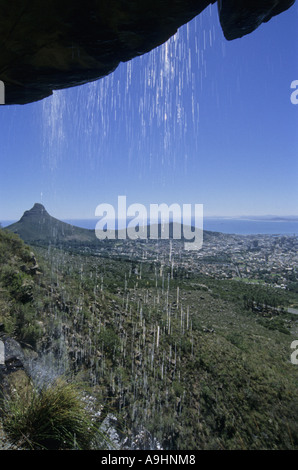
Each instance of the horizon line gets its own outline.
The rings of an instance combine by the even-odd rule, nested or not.
[[[267,218],[287,219],[291,218],[298,219],[298,215],[293,214],[285,215],[272,214],[268,214],[256,215],[253,214],[249,215],[204,215],[204,220],[205,218],[226,219],[256,219]],[[76,216],[78,217],[60,217],[60,221],[71,220],[98,220],[98,217],[94,216],[88,217],[82,217]],[[0,219],[0,223],[5,222],[16,222],[21,219]],[[116,220],[124,220],[126,219],[116,217]],[[126,217],[128,218],[134,219],[134,215],[130,217]],[[171,223],[176,220],[170,219]],[[53,217],[57,218],[56,216]]]

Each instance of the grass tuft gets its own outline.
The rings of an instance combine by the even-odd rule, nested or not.
[[[91,412],[87,410],[86,405],[80,392],[74,384],[67,383],[60,379],[55,383],[40,390],[30,390],[25,395],[16,393],[9,396],[4,399],[4,413],[3,420],[4,428],[10,439],[17,443],[20,447],[34,450],[41,449],[57,450],[68,449],[90,449],[97,430],[92,418]]]

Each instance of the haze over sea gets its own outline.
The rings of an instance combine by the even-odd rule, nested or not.
[[[226,233],[231,233],[243,235],[256,234],[269,234],[298,235],[298,217],[291,219],[279,219],[278,220],[266,219],[221,218],[205,217],[203,223],[204,230]],[[83,219],[81,220],[64,220],[64,221],[84,228],[95,229],[95,226],[98,219]]]
[[[279,234],[284,235],[298,235],[298,216],[288,217],[273,217],[243,217],[239,218],[233,217],[204,217],[203,224],[204,230],[233,234],[246,235],[266,234],[271,235]],[[92,218],[94,219],[64,219],[63,221],[79,227],[90,229],[95,229],[96,224],[99,219]],[[17,221],[0,221],[3,228]]]
[[[204,220],[204,229],[207,230],[225,233],[232,233],[241,235],[260,234],[265,234],[272,235],[276,234],[289,235],[298,235],[298,218],[288,219],[287,218],[275,220],[258,218],[254,219],[250,218],[220,218],[206,217]]]

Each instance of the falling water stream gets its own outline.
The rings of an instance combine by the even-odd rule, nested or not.
[[[43,142],[43,164],[52,181],[51,191],[54,200],[58,184],[71,184],[71,167],[82,168],[81,177],[85,178],[82,163],[97,175],[89,184],[98,186],[98,203],[107,202],[104,197],[117,197],[119,188],[112,183],[119,164],[125,175],[132,171],[137,180],[147,182],[154,198],[154,190],[161,188],[165,195],[169,181],[174,181],[178,172],[180,178],[187,177],[193,156],[200,158],[196,151],[200,137],[200,100],[204,92],[204,85],[208,77],[208,56],[216,45],[222,55],[223,36],[217,37],[215,25],[216,7],[209,6],[200,16],[181,28],[164,44],[147,54],[119,66],[114,73],[102,79],[83,86],[55,92],[40,104]],[[139,419],[139,406],[148,414],[150,405],[156,408],[152,412],[161,412],[161,403],[156,389],[150,397],[147,370],[151,371],[154,378],[166,383],[167,377],[180,381],[179,369],[180,359],[176,343],[170,344],[167,351],[160,352],[160,346],[164,336],[172,334],[173,323],[180,324],[180,334],[191,333],[191,319],[189,309],[183,302],[178,286],[175,299],[169,297],[169,292],[175,265],[175,259],[170,245],[168,259],[172,271],[167,275],[162,258],[159,270],[155,270],[156,286],[153,305],[165,313],[165,321],[147,321],[153,314],[152,307],[148,307],[148,293],[144,296],[138,307],[138,320],[130,330],[132,350],[128,352],[128,332],[122,333],[120,349],[124,362],[129,355],[138,359],[131,361],[131,374],[135,404],[132,410],[132,419]],[[102,348],[98,352],[100,360],[96,356],[91,339],[94,329],[99,335],[105,326],[106,318],[96,319],[94,312],[90,321],[93,325],[88,344],[80,344],[78,339],[72,344],[67,329],[67,317],[58,312],[53,301],[52,314],[53,335],[56,339],[55,353],[47,351],[39,361],[33,361],[31,367],[38,385],[57,376],[67,374],[69,370],[69,349],[72,349],[74,363],[88,359],[92,384],[97,385],[105,372],[107,358]],[[105,272],[93,272],[94,298],[105,299]],[[82,287],[75,307],[73,328],[80,332],[83,314],[84,292]],[[119,406],[125,408],[125,396],[120,378],[110,369],[110,388],[114,393],[116,385],[120,391]],[[127,289],[127,284],[132,272],[126,272],[122,307],[127,317],[131,315],[131,293]],[[58,274],[64,259],[52,258],[52,278],[56,280],[55,290],[59,289]],[[130,445],[135,449],[145,429],[139,428]],[[160,448],[159,443],[150,435],[145,444],[153,448]],[[114,320],[120,332],[122,324],[121,315],[114,314]],[[73,204],[78,204],[81,183],[77,180],[72,183],[77,186],[78,198]],[[95,206],[86,208],[88,215],[95,211]],[[111,437],[119,446],[119,440],[113,431]],[[56,177],[64,170],[64,181]],[[137,273],[138,279],[142,279],[141,268]],[[143,202],[141,189],[138,202]],[[57,195],[57,206],[62,203]],[[131,181],[127,181],[128,194]],[[180,403],[184,400],[181,393]],[[142,403],[137,402],[141,396]]]
[[[120,64],[116,71],[102,79],[83,86],[55,92],[41,103],[44,166],[53,174],[53,188],[55,192],[55,177],[57,168],[75,164],[81,159],[98,174],[99,183],[109,181],[121,160],[128,173],[137,167],[139,179],[150,178],[155,180],[153,188],[160,186],[165,190],[168,183],[174,177],[177,170],[186,176],[189,169],[189,164],[200,137],[200,98],[204,92],[204,83],[207,79],[208,53],[213,48],[215,43],[223,44],[222,37],[217,38],[214,23],[218,16],[216,8],[210,6],[199,16],[181,28],[165,43],[151,52],[126,63]],[[72,141],[76,141],[71,147],[71,155],[68,150]],[[107,173],[103,176],[102,169]]]
[[[219,22],[216,2],[182,27],[165,43],[148,53],[120,65],[114,72],[102,79],[80,86],[54,92],[50,97],[31,105],[38,120],[36,134],[40,140],[42,170],[38,173],[42,190],[40,200],[54,217],[71,220],[95,218],[96,205],[103,203],[115,204],[119,195],[126,195],[129,203],[140,203],[147,206],[152,203],[186,203],[183,192],[187,187],[187,198],[196,203],[206,203],[200,199],[214,193],[214,180],[220,187],[215,196],[226,190],[220,210],[240,192],[243,177],[253,178],[252,167],[263,152],[270,154],[270,147],[256,135],[250,122],[255,114],[254,103],[248,111],[241,109],[251,103],[240,99],[245,90],[241,80],[246,74],[252,82],[258,80],[263,70],[265,84],[256,91],[260,94],[268,92],[264,101],[271,99],[268,75],[262,67],[264,55],[258,55],[255,70],[249,70],[249,60],[243,60],[240,67],[237,61],[244,50],[234,43],[229,49]],[[183,249],[172,240],[165,246],[158,239],[153,258],[150,244],[144,243],[136,257],[134,244],[118,272],[111,257],[102,252],[73,254],[50,246],[42,251],[50,285],[37,286],[46,297],[35,318],[45,318],[40,328],[46,328],[39,357],[29,356],[27,366],[38,389],[62,376],[72,379],[77,377],[94,389],[105,405],[112,403],[112,412],[107,414],[102,427],[116,448],[145,449],[161,449],[161,441],[174,445],[175,423],[182,429],[189,418],[178,420],[189,409],[200,410],[198,389],[193,394],[196,408],[187,408],[188,392],[193,384],[186,383],[191,374],[183,376],[186,359],[195,359],[200,347],[202,322],[209,322],[209,303],[201,313],[200,293],[193,297],[183,289],[179,267],[187,279],[189,265],[181,263]],[[232,116],[230,134],[226,123],[222,124],[232,109],[227,109],[233,102],[244,122],[242,136],[235,136],[234,126],[239,114]],[[130,437],[121,435],[118,415],[132,425]],[[151,429],[162,428],[163,438],[148,431],[146,424],[154,421]],[[226,71],[226,59],[231,68],[221,84],[221,72]],[[238,151],[243,151],[241,167],[236,165]],[[4,360],[4,345],[0,342],[0,365]],[[210,288],[198,283],[194,289],[204,292]],[[211,145],[219,137],[224,149]],[[232,180],[236,187],[230,194],[228,185]],[[283,48],[278,53],[282,70]],[[209,371],[202,366],[200,373],[208,375]],[[251,164],[250,158],[255,150],[257,155]],[[249,147],[255,138],[257,147]],[[272,133],[266,139],[274,141]],[[261,176],[256,181],[263,185]],[[215,159],[213,149],[219,153]],[[255,58],[253,50],[249,59]],[[207,177],[214,171],[215,177]]]
[[[129,169],[137,166],[140,179],[148,181],[153,174],[154,187],[161,186],[165,194],[167,185],[173,176],[177,165],[181,165],[181,155],[184,172],[188,171],[189,159],[200,138],[200,98],[203,92],[208,70],[208,55],[216,43],[221,52],[224,42],[221,34],[217,37],[215,25],[218,21],[217,7],[210,5],[203,13],[181,28],[165,43],[151,52],[126,63],[120,64],[116,71],[102,79],[82,86],[55,92],[40,103],[43,149],[42,157],[44,169],[52,179],[51,189],[53,198],[61,181],[58,173],[82,161],[98,175],[98,185],[102,184],[103,180],[108,180],[112,189],[107,193],[117,195],[118,188],[113,185],[113,168],[117,169],[119,158],[124,162],[123,166]],[[94,215],[95,206],[84,208],[86,212]],[[97,203],[102,202],[104,195],[99,189]],[[68,172],[65,170],[64,181],[68,181]],[[62,201],[57,198],[57,207],[61,206]],[[142,203],[142,194],[140,190],[139,199]],[[46,194],[41,195],[46,199]]]

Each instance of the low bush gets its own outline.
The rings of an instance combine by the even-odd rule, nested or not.
[[[19,447],[35,450],[42,449],[54,450],[73,449],[90,449],[96,432],[97,431],[92,419],[91,413],[87,410],[86,405],[78,389],[72,384],[66,383],[60,379],[55,383],[40,390],[28,390],[27,394],[19,393],[15,393],[5,398],[3,405],[3,422],[4,428],[10,439],[18,444]]]

